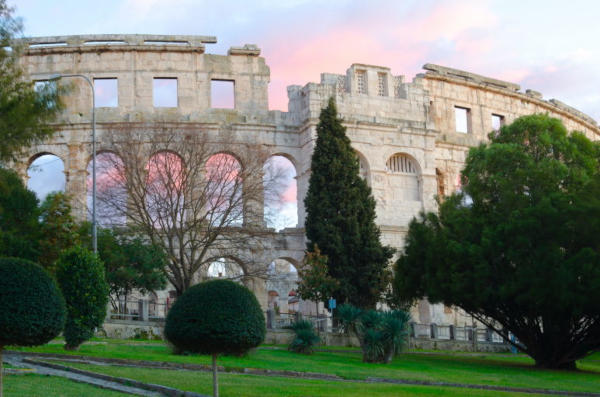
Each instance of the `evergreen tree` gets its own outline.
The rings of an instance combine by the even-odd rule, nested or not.
[[[393,248],[381,245],[379,228],[375,225],[375,201],[371,194],[371,189],[359,175],[359,162],[337,114],[335,103],[332,97],[327,107],[322,110],[317,128],[317,140],[312,159],[308,193],[305,199],[305,206],[307,214],[305,225],[309,251],[313,251],[315,243],[328,258],[329,274],[340,283],[333,295],[339,302],[348,302],[362,308],[373,308],[381,298],[388,285],[390,273],[387,269],[388,262],[393,254]]]
[[[37,91],[34,87],[34,83],[24,78],[23,70],[19,64],[19,57],[21,53],[21,46],[15,40],[22,32],[21,20],[12,16],[13,9],[7,5],[6,0],[0,0],[0,142],[0,162],[14,158],[22,148],[48,137],[54,133],[54,128],[47,123],[53,122],[63,107],[60,96],[64,89],[53,87],[49,85]]]
[[[0,168],[0,256],[25,258],[31,260],[37,260],[40,253],[39,239],[40,240],[38,200],[33,192],[27,190],[19,176],[12,170]]]
[[[445,199],[437,213],[424,214],[411,222],[403,254],[396,263],[395,295],[400,302],[427,296],[430,301],[459,306],[533,358],[540,367],[574,369],[576,360],[600,349],[600,205],[600,143],[589,141],[581,132],[568,133],[559,120],[542,115],[520,117],[497,133],[490,134],[490,142],[470,150],[462,176],[463,190]],[[516,336],[517,341],[510,340],[509,331]]]
[[[69,196],[62,192],[53,192],[48,195],[39,207],[40,235],[40,255],[38,260],[39,264],[53,275],[55,274],[55,262],[63,251],[79,243],[74,219],[71,213],[72,209],[69,200]]]

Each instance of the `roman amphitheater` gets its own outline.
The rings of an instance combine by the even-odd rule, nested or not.
[[[98,153],[104,151],[103,133],[113,125],[165,123],[187,131],[201,130],[213,135],[228,133],[236,139],[230,151],[242,162],[252,154],[247,148],[249,143],[258,143],[273,156],[282,156],[294,165],[297,188],[297,225],[279,230],[267,229],[263,220],[254,218],[255,224],[265,228],[267,244],[254,254],[266,268],[274,261],[281,272],[270,280],[256,279],[249,282],[264,307],[277,298],[279,306],[287,309],[295,273],[286,274],[286,263],[297,265],[303,258],[305,246],[303,227],[305,216],[303,199],[307,191],[319,113],[330,97],[334,97],[348,134],[360,160],[361,173],[372,188],[377,204],[377,220],[385,243],[401,249],[409,221],[422,210],[435,210],[436,196],[448,194],[459,188],[459,175],[469,148],[484,140],[490,132],[522,115],[544,113],[560,118],[569,130],[580,130],[593,140],[600,138],[600,128],[592,118],[555,99],[545,100],[540,93],[512,83],[438,65],[426,64],[423,72],[408,82],[403,75],[393,75],[388,67],[356,63],[340,74],[322,73],[320,82],[288,86],[288,112],[269,110],[267,90],[270,78],[270,70],[258,47],[250,44],[230,48],[227,55],[205,54],[205,45],[217,42],[213,36],[93,35],[85,36],[43,37],[27,39],[21,63],[32,80],[44,81],[56,74],[83,74],[96,83],[110,83],[115,90],[113,102],[96,106]],[[71,195],[75,213],[80,220],[86,217],[88,165],[91,158],[91,91],[83,79],[72,79],[73,89],[65,99],[66,107],[54,138],[32,148],[14,167],[26,181],[28,168],[40,155],[53,154],[63,161],[67,192]],[[421,301],[412,314],[418,322],[444,324],[462,321],[460,311]],[[231,88],[231,107],[225,110],[211,96],[211,85],[226,82]],[[170,104],[156,104],[156,80],[169,80],[175,90]]]

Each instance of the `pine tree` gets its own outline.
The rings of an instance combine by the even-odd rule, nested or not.
[[[317,140],[312,159],[308,193],[305,199],[305,206],[307,214],[305,225],[309,251],[313,251],[315,243],[328,258],[329,274],[339,282],[339,286],[333,295],[340,303],[347,302],[362,308],[371,308],[375,306],[388,286],[390,273],[387,268],[388,262],[393,254],[393,248],[381,245],[379,228],[375,225],[375,201],[371,194],[371,189],[359,175],[359,162],[337,114],[335,103],[332,97],[327,107],[322,110],[317,128]]]

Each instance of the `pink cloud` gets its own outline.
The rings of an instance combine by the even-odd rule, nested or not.
[[[282,193],[281,198],[284,204],[285,203],[295,203],[297,200],[297,187],[296,183],[290,183],[292,184],[288,185],[286,190]]]
[[[452,47],[452,53],[445,59],[451,59],[459,53],[461,57],[474,58],[490,50],[494,44],[492,37],[486,32],[498,22],[496,16],[487,8],[485,3],[462,2],[439,2],[432,6],[421,6],[409,13],[403,13],[399,6],[391,5],[382,13],[380,8],[357,7],[347,15],[333,23],[306,35],[298,35],[294,29],[284,30],[275,36],[271,35],[263,38],[263,53],[271,69],[271,82],[269,92],[271,109],[287,110],[287,86],[294,84],[304,85],[308,82],[318,82],[322,72],[343,74],[352,63],[366,63],[390,67],[394,74],[413,74],[419,72],[422,64],[433,60],[432,49],[446,44]]]

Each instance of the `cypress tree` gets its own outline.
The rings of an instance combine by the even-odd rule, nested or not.
[[[367,184],[359,175],[359,162],[337,114],[335,103],[332,97],[326,108],[321,111],[317,132],[316,146],[312,158],[308,192],[305,201],[307,216],[305,224],[308,251],[312,251],[316,243],[324,256],[328,257],[328,270],[330,275],[340,282],[333,295],[340,303],[346,302],[362,308],[373,308],[381,298],[389,283],[388,262],[393,254],[393,248],[381,245],[379,228],[375,225],[375,201]]]

